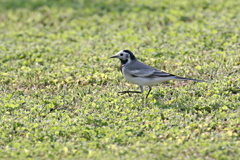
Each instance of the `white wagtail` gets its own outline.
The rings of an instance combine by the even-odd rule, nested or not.
[[[188,78],[181,77],[168,73],[158,70],[139,61],[136,58],[132,52],[128,50],[123,50],[119,52],[115,55],[110,58],[118,58],[121,62],[121,64],[120,69],[123,75],[126,79],[128,81],[135,84],[139,85],[140,89],[140,91],[127,91],[117,92],[122,94],[129,93],[143,93],[143,86],[148,86],[149,90],[146,97],[147,98],[152,88],[151,86],[157,85],[159,83],[169,80],[189,80],[201,82],[206,82],[206,81]]]

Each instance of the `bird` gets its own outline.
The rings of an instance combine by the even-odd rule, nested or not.
[[[122,73],[125,79],[130,82],[139,86],[140,90],[141,91],[125,91],[117,92],[122,94],[131,93],[143,93],[143,86],[147,86],[149,89],[148,94],[147,92],[146,99],[147,99],[152,89],[152,86],[155,86],[160,83],[165,81],[172,80],[188,80],[200,82],[205,82],[209,83],[207,81],[189,78],[182,77],[162,71],[143,63],[137,60],[137,59],[133,53],[129,50],[121,50],[115,55],[109,58],[117,58],[121,61],[120,70]]]

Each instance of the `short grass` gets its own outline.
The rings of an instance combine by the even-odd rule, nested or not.
[[[60,0],[0,0],[0,136],[0,159],[147,159],[238,159],[240,155],[240,97],[239,93],[240,81],[239,73],[240,59],[240,27],[239,0],[181,0],[177,1],[173,0]],[[143,99],[144,95],[118,95],[117,91],[138,89],[138,87],[125,81],[118,70],[119,60],[108,58],[123,49],[131,49],[140,60],[157,68],[171,73],[183,76],[211,81],[211,84],[203,83],[171,81],[155,87],[147,100]]]

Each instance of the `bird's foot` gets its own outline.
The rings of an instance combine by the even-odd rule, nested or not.
[[[121,92],[117,92],[120,94],[124,94],[128,93],[129,97],[130,95],[130,93],[141,93],[143,92],[135,91],[123,91]]]

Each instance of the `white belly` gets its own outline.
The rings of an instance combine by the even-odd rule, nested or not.
[[[129,81],[129,82],[143,86],[153,86],[165,81],[173,79],[173,77],[157,77],[153,78],[149,77],[132,77],[132,76],[127,74],[123,74],[127,81]]]

